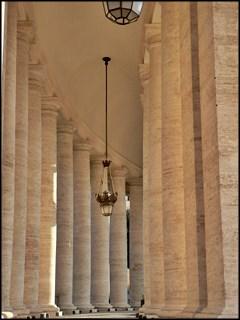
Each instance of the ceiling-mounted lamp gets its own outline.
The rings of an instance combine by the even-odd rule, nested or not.
[[[100,183],[99,190],[98,194],[95,194],[96,199],[99,203],[100,204],[101,212],[103,216],[110,216],[112,213],[113,206],[114,204],[117,200],[118,193],[114,191],[114,188],[111,174],[110,167],[111,162],[108,158],[107,133],[107,69],[108,63],[111,59],[108,57],[104,57],[103,60],[105,62],[106,70],[106,94],[105,117],[106,121],[105,125],[106,125],[105,131],[106,135],[106,150],[105,152],[106,158],[103,162],[103,174]]]
[[[143,4],[143,1],[103,1],[103,4],[105,15],[108,19],[118,24],[123,25],[124,25],[137,21],[141,13],[142,8]]]

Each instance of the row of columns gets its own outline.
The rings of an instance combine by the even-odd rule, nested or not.
[[[4,107],[3,114],[3,236],[2,240],[3,256],[3,312],[12,312],[17,316],[43,312],[55,315],[60,309],[70,313],[78,308],[89,311],[93,308],[128,307],[127,286],[127,234],[125,192],[127,172],[125,168],[116,168],[113,172],[113,180],[119,196],[111,219],[101,216],[99,206],[95,199],[102,173],[102,158],[90,158],[91,147],[87,141],[79,139],[76,135],[72,123],[61,117],[58,97],[43,97],[44,69],[41,64],[31,64],[29,53],[33,36],[31,21],[17,21],[17,2],[9,2],[7,6],[7,31],[6,56],[3,103]],[[134,245],[135,241],[141,238],[141,218],[142,211],[141,202],[141,192],[136,193],[134,188],[132,201],[133,211],[131,222],[133,230],[133,239],[130,252],[132,269],[131,278],[131,287],[134,303],[139,306],[140,302],[137,287],[142,280],[142,258],[138,258],[142,244]],[[57,174],[57,202],[54,201],[54,179]]]
[[[236,232],[233,221],[236,210],[235,195],[230,201],[235,208],[227,218],[226,208],[222,204],[226,197],[226,175],[220,148],[227,154],[218,125],[235,141],[236,137],[235,129],[230,132],[224,126],[224,104],[221,100],[222,109],[216,109],[216,98],[220,104],[220,97],[225,94],[218,88],[224,87],[223,74],[232,79],[232,71],[220,60],[220,55],[215,53],[225,49],[228,37],[222,42],[219,37],[219,26],[227,16],[236,32],[235,4],[227,10],[224,6],[207,3],[191,3],[163,2],[161,6],[161,18],[159,23],[145,25],[146,49],[149,53],[149,61],[139,66],[143,91],[142,98],[144,119],[143,130],[143,182],[144,286],[145,302],[141,312],[160,316],[187,317],[196,317],[237,316],[236,301],[237,294],[233,279],[237,273],[236,254],[230,252],[230,245],[225,243],[227,228],[232,247],[236,248]],[[236,38],[231,38],[231,61],[236,64],[235,48]],[[236,167],[236,153],[229,154],[230,168]],[[232,101],[231,118],[233,124],[236,104]],[[236,190],[234,185],[230,188],[236,196]],[[215,78],[218,72],[220,80]]]

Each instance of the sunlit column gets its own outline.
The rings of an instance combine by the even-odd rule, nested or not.
[[[39,235],[41,203],[41,133],[41,99],[42,77],[42,71],[43,73],[42,65],[29,65],[29,97],[28,128],[28,160],[27,164],[28,168],[28,182],[27,189],[28,193],[27,204],[27,216],[26,239],[25,269],[24,284],[24,302],[32,313],[36,310],[38,303],[39,264]]]
[[[56,294],[59,307],[66,313],[71,313],[75,308],[72,302],[73,274],[73,127],[71,121],[60,120],[57,129],[57,242],[56,265]]]
[[[90,296],[91,282],[91,199],[90,176],[90,153],[89,153],[91,146],[85,141],[74,140],[74,154],[73,158],[74,168],[74,225],[73,264],[73,302],[75,306],[84,311],[90,311],[93,307],[90,302],[91,294]]]
[[[125,168],[114,169],[112,174],[115,189],[118,194],[118,198],[116,203],[114,204],[113,211],[110,222],[110,301],[114,308],[128,308],[127,283],[127,234],[126,211],[126,203],[125,199],[126,193],[125,189],[127,169]]]
[[[149,84],[148,117],[148,158],[147,162],[148,166],[147,179],[148,179],[147,192],[147,202],[149,237],[149,257],[150,289],[150,297],[148,309],[147,311],[151,313],[159,312],[164,305],[165,293],[164,259],[163,232],[164,228],[162,200],[162,75],[161,71],[162,66],[161,45],[161,24],[147,24],[145,28],[146,43],[149,51]]]
[[[3,123],[2,130],[2,310],[5,311],[11,310],[10,305],[10,285],[12,265],[13,226],[14,216],[14,193],[15,179],[14,175],[15,167],[15,119],[16,97],[16,60],[17,38],[17,2],[7,2],[6,9],[6,30],[5,51],[6,55],[4,59],[3,72],[3,81],[2,100],[3,104],[2,125]]]
[[[54,198],[56,190],[54,188],[54,182],[56,170],[57,152],[57,126],[58,104],[58,98],[54,97],[42,97],[42,161],[41,206],[40,229],[40,260],[39,283],[39,308],[44,312],[55,314],[59,309],[55,304],[55,281],[56,259],[56,242],[57,238],[56,213],[56,199]]]
[[[109,303],[110,293],[110,279],[109,256],[109,236],[110,218],[108,217],[102,216],[99,205],[95,198],[95,194],[99,192],[100,181],[103,173],[103,165],[102,163],[103,157],[92,157],[91,160],[91,303],[99,309],[106,309],[112,307]]]
[[[28,118],[29,106],[28,79],[29,45],[31,29],[31,23],[24,21],[20,21],[17,26],[17,63],[16,86],[16,112],[15,143],[15,179],[14,210],[14,225],[13,248],[12,265],[11,288],[11,305],[17,314],[28,313],[24,305],[24,282],[25,260],[25,242],[27,213],[27,187],[28,165]]]
[[[130,305],[136,307],[141,306],[141,300],[144,292],[143,291],[143,205],[143,197],[142,182],[142,178],[132,178],[128,180],[130,193],[130,231],[129,229],[130,237]]]

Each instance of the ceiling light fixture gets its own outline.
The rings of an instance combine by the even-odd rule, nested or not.
[[[103,4],[105,15],[107,18],[115,23],[122,25],[124,25],[137,21],[140,16],[143,4],[143,1],[103,1]]]
[[[103,174],[100,183],[99,190],[98,194],[95,194],[96,199],[100,204],[101,212],[103,216],[110,216],[112,213],[113,206],[114,204],[117,200],[118,193],[114,191],[114,188],[111,174],[110,167],[111,162],[108,158],[107,133],[107,110],[108,112],[107,105],[107,70],[108,62],[112,60],[108,57],[104,57],[102,60],[105,62],[106,70],[106,100],[105,111],[106,126],[105,130],[106,136],[106,149],[105,153],[106,159],[102,162],[103,164]]]

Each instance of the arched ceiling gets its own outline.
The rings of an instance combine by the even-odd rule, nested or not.
[[[142,14],[139,21],[125,26],[119,26],[106,19],[101,1],[79,2],[46,2],[36,1],[31,3],[33,15],[40,47],[46,59],[48,70],[57,86],[57,91],[61,93],[67,103],[71,116],[75,122],[84,122],[96,136],[104,140],[105,130],[105,68],[102,56],[110,56],[112,60],[109,65],[108,72],[109,133],[109,144],[112,149],[138,167],[142,167],[142,108],[140,102],[140,84],[138,72],[138,66],[143,60],[143,27],[151,11],[151,3],[144,3]]]

